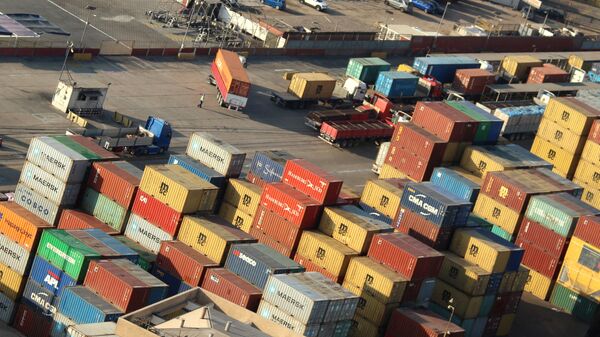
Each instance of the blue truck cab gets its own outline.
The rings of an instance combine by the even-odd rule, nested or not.
[[[170,124],[166,121],[160,118],[152,116],[149,116],[147,120],[144,128],[154,134],[153,144],[147,150],[146,154],[156,154],[165,152],[169,149],[172,136],[172,130]]]
[[[443,9],[436,1],[432,0],[412,0],[411,2],[413,6],[424,11],[429,14],[441,14],[443,13]]]
[[[285,1],[286,0],[260,0],[260,2],[276,9],[281,10],[285,9],[286,6]]]

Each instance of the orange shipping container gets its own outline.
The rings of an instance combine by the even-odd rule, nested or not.
[[[215,65],[227,89],[227,91],[236,95],[247,97],[250,89],[250,82],[246,71],[240,61],[239,57],[235,52],[219,49],[214,60]]]
[[[13,241],[30,251],[34,250],[43,229],[52,228],[52,225],[39,218],[24,208],[13,202],[2,202],[0,205],[0,232],[8,237]]]
[[[552,64],[545,64],[541,67],[535,67],[531,68],[527,81],[527,83],[561,83],[570,81],[570,74],[556,66]]]

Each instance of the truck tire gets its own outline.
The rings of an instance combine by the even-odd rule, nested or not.
[[[280,10],[282,8],[280,6],[276,6],[275,8],[276,10]]]
[[[316,7],[317,11],[320,11],[318,12],[322,11],[322,7],[321,6],[318,6]]]

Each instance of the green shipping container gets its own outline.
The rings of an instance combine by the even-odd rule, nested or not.
[[[507,232],[501,228],[497,226],[493,225],[491,229],[491,232],[500,237],[508,241],[514,242],[513,241],[513,235]]]
[[[445,101],[445,103],[455,109],[460,111],[472,119],[478,122],[478,125],[474,140],[477,143],[484,143],[488,141],[489,136],[491,128],[492,121],[488,119],[483,117],[480,113],[472,109],[465,105],[455,101]]]
[[[144,248],[144,247],[125,236],[115,236],[115,238],[128,247],[138,253],[139,257],[138,261],[136,264],[146,271],[150,272],[154,266],[157,256],[157,255],[150,251]]]
[[[526,213],[528,218],[539,223],[545,227],[550,229],[564,237],[568,237],[572,234],[579,217],[586,215],[594,215],[599,214],[598,210],[584,203],[579,199],[567,193],[552,194],[533,196],[530,200]]]
[[[68,147],[77,152],[88,159],[93,160],[99,160],[104,159],[89,149],[73,140],[68,136],[53,136],[53,138]]]
[[[352,58],[349,62],[346,71],[346,75],[362,81],[368,84],[373,84],[375,83],[380,72],[390,70],[391,65],[385,61],[379,58],[375,57],[371,57],[369,58]]]
[[[117,231],[122,231],[123,225],[127,222],[129,215],[128,211],[117,203],[109,199],[103,195],[90,188],[87,188],[83,196],[81,204],[81,208],[98,219]]]
[[[600,309],[600,304],[594,300],[571,290],[557,283],[554,288],[551,295],[550,302],[554,305],[560,308],[566,312],[583,321],[590,324]]]
[[[89,261],[93,259],[99,259],[102,257],[97,252],[63,230],[49,229],[43,231],[37,251],[37,255],[45,259],[53,265],[67,273],[71,277],[79,282],[83,280],[88,267]]]

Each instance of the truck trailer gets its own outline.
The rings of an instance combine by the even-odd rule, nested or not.
[[[217,100],[220,106],[230,109],[241,110],[246,107],[251,85],[246,71],[239,57],[235,52],[219,49],[214,60],[211,65],[211,73],[209,76],[209,82],[217,87]]]

